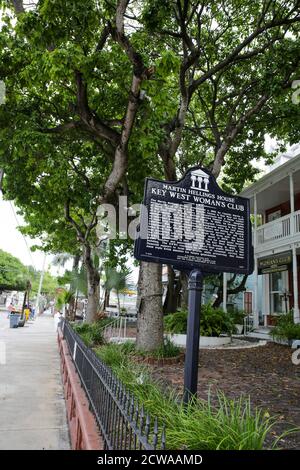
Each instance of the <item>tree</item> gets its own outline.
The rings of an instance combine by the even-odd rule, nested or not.
[[[218,177],[223,166],[226,177],[225,182],[232,190],[240,190],[247,180],[252,180],[257,172],[251,163],[253,159],[263,156],[264,133],[274,131],[285,140],[299,138],[299,130],[293,133],[277,124],[276,114],[280,112],[290,98],[290,86],[299,71],[299,49],[297,45],[297,37],[299,33],[299,2],[266,1],[262,2],[222,2],[221,6],[215,2],[179,1],[167,2],[162,14],[158,1],[146,4],[146,27],[158,37],[166,38],[171,56],[181,57],[177,71],[178,81],[176,113],[164,125],[164,135],[158,148],[158,154],[163,162],[165,179],[176,180],[179,175],[177,169],[182,173],[191,165],[196,163],[211,169],[214,176]],[[157,302],[154,291],[150,289],[150,296],[142,306],[152,312],[162,307]],[[140,276],[148,285],[157,286],[158,267],[153,266],[147,276]],[[145,334],[145,327],[141,328],[145,337],[154,331],[148,315],[140,314],[143,323],[149,321],[149,330]],[[292,120],[292,114],[299,116],[299,109],[294,109],[287,120]],[[161,328],[161,323],[157,321],[157,333]]]
[[[96,242],[95,236],[92,232],[96,225],[95,219],[97,206],[93,199],[98,193],[98,185],[102,179],[98,166],[98,155],[94,156],[88,147],[83,141],[81,147],[81,160],[77,162],[73,156],[78,149],[79,142],[74,145],[70,144],[67,148],[62,145],[53,146],[49,145],[47,158],[39,160],[35,152],[41,149],[32,148],[20,159],[17,150],[10,160],[11,164],[6,166],[6,175],[5,179],[6,197],[14,198],[28,226],[22,228],[23,233],[35,237],[40,236],[44,243],[44,249],[48,251],[57,252],[67,251],[76,257],[82,246],[84,261],[87,269],[89,284],[89,316],[91,320],[98,307],[98,295],[99,273],[93,262],[93,246]],[[87,168],[94,173],[88,179],[90,186],[89,192],[86,189],[87,181],[79,174],[87,172]],[[59,151],[65,153],[62,161],[58,156]]]
[[[128,282],[128,278],[130,274],[130,272],[128,269],[124,271],[119,271],[113,268],[109,268],[107,267],[105,271],[105,278],[104,287],[106,291],[110,292],[111,290],[115,290],[117,296],[118,308],[119,313],[121,312],[120,301],[120,292],[126,288]]]
[[[6,79],[8,94],[7,104],[3,109],[1,121],[3,129],[1,140],[6,143],[3,152],[3,165],[6,177],[6,196],[15,199],[30,226],[27,232],[43,235],[48,232],[51,243],[56,236],[57,248],[62,251],[63,243],[70,244],[69,240],[63,239],[59,232],[72,228],[81,247],[88,276],[89,288],[87,318],[92,321],[98,309],[98,297],[99,275],[93,263],[92,248],[94,243],[93,232],[96,225],[97,205],[112,201],[119,185],[126,191],[126,172],[128,164],[128,146],[140,101],[140,88],[142,80],[147,80],[151,73],[144,65],[142,55],[137,52],[124,27],[124,16],[128,1],[120,0],[115,8],[104,2],[96,3],[92,0],[81,2],[63,2],[58,0],[54,2],[39,1],[33,11],[25,11],[21,2],[11,2],[17,17],[17,25],[15,29],[9,15],[3,16],[4,26],[1,32],[1,42],[13,46],[2,50],[2,58],[6,57],[8,61],[3,72]],[[89,154],[98,161],[97,184],[93,185],[90,165],[85,161]],[[48,191],[36,197],[35,208],[30,199],[32,195],[29,185],[37,187],[35,193],[43,191],[44,181],[49,176]],[[14,169],[21,163],[25,170],[21,187],[13,180]],[[68,172],[74,172],[81,184],[73,185]],[[109,86],[100,88],[102,68]],[[59,175],[59,171],[65,175],[65,185]],[[85,201],[78,201],[85,192]],[[49,225],[57,224],[52,232]],[[57,205],[55,215],[53,204]],[[54,177],[53,171],[59,168]],[[65,211],[61,215],[61,206]]]
[[[21,263],[17,258],[4,251],[0,249],[0,290],[11,290],[24,291],[26,287],[26,283],[29,277],[28,268]]]
[[[41,290],[41,294],[44,295],[47,301],[53,300],[58,286],[58,279],[54,276],[48,271],[44,271],[42,286]],[[29,279],[31,280],[31,291],[33,295],[37,295],[40,281],[41,272],[30,268],[30,275]]]
[[[246,282],[249,275],[244,275],[240,276],[234,273],[227,281],[227,290],[226,292],[227,296],[237,294],[246,290]],[[207,284],[211,284],[212,288],[215,292],[216,297],[215,298],[212,305],[215,308],[219,308],[223,301],[223,276],[224,275],[220,274],[215,276],[209,276],[206,280]]]
[[[33,205],[23,188],[13,178],[19,165],[23,168],[24,176],[30,171],[36,175],[29,180],[30,184],[39,184],[48,178],[55,182],[51,190],[58,211],[51,210],[49,197],[43,227],[47,229],[52,245],[60,245],[59,251],[67,251],[61,245],[81,247],[89,275],[91,320],[96,310],[96,293],[99,282],[91,255],[94,242],[95,209],[98,204],[112,202],[117,205],[117,195],[128,195],[132,203],[141,199],[143,178],[150,175],[175,180],[192,164],[201,164],[211,169],[217,178],[223,168],[225,185],[237,192],[244,182],[255,177],[256,171],[251,163],[253,159],[263,156],[264,133],[273,133],[285,141],[299,139],[299,129],[277,123],[283,111],[294,118],[299,116],[299,109],[291,103],[289,114],[290,86],[299,71],[299,48],[296,41],[299,30],[299,1],[268,0],[215,2],[211,1],[179,0],[131,2],[127,0],[110,1],[38,1],[34,10],[21,13],[20,2],[13,2],[18,19],[16,28],[8,17],[4,17],[0,36],[1,56],[0,72],[6,81],[7,103],[0,110],[1,136],[1,166],[5,171],[3,186],[9,196],[17,199],[26,210],[28,223],[35,225],[33,213],[41,212],[44,204],[42,197]],[[142,263],[140,279],[140,310],[138,320],[138,344],[153,350],[162,343],[161,269],[159,265]],[[94,168],[98,168],[97,190],[90,190],[88,184]],[[65,166],[65,181],[61,192],[57,167]],[[74,185],[74,171],[82,173],[78,193]],[[69,181],[71,158],[77,156]]]

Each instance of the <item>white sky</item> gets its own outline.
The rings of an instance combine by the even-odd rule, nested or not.
[[[37,270],[42,270],[44,257],[44,253],[41,251],[30,252],[29,247],[35,244],[40,244],[40,240],[33,240],[27,237],[23,237],[17,228],[18,225],[23,225],[23,220],[20,216],[16,214],[16,210],[14,208],[17,219],[16,221],[12,207],[14,204],[3,200],[2,194],[0,194],[0,248],[21,260],[24,265],[33,265]],[[46,268],[47,270],[53,256],[47,254],[46,263]],[[51,269],[52,274],[57,274],[57,269],[55,268]]]

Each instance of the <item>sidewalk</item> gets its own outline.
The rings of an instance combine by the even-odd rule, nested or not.
[[[6,363],[0,357],[0,450],[14,450],[18,449],[33,450],[52,449],[57,450],[70,449],[68,428],[66,418],[66,411],[60,372],[60,362],[54,328],[54,322],[52,317],[43,315],[23,328],[9,329],[7,314],[0,311],[0,344],[2,352],[4,342],[6,353]]]

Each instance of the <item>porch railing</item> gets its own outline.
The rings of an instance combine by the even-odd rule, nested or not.
[[[146,450],[165,449],[165,431],[164,426],[159,426],[157,418],[150,417],[138,403],[134,397],[114,375],[111,371],[96,355],[90,348],[86,347],[79,335],[74,331],[68,322],[64,321],[61,325],[63,336],[66,341],[82,385],[87,395],[92,410],[94,414],[105,443],[105,449],[112,450]]]
[[[250,315],[250,314],[244,317],[244,336],[248,335],[252,330],[253,332],[254,326],[254,320],[253,315]]]
[[[288,238],[294,234],[300,234],[300,211],[297,211],[293,213],[267,223],[257,228],[257,244],[260,245],[277,240]],[[294,231],[292,230],[294,225]]]

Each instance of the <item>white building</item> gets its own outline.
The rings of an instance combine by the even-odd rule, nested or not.
[[[254,275],[254,296],[253,303],[254,323],[257,327],[259,322],[258,305],[258,284],[262,280],[262,311],[265,325],[274,325],[277,316],[291,309],[293,310],[295,322],[299,323],[299,299],[300,277],[299,269],[300,261],[300,152],[296,155],[294,151],[279,156],[276,163],[271,171],[243,191],[240,195],[250,199],[250,205],[253,216],[253,239],[255,264]]]

